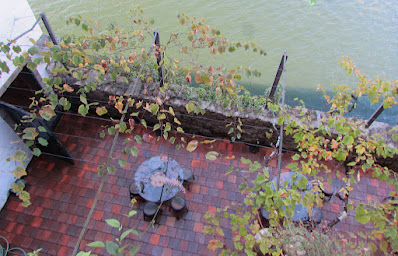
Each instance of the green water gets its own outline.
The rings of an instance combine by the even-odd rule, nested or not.
[[[323,103],[319,94],[314,92],[319,83],[330,89],[333,84],[355,84],[355,78],[344,73],[337,63],[342,55],[351,57],[360,70],[372,77],[378,74],[388,80],[397,79],[398,71],[398,3],[394,0],[388,1],[353,0],[349,1],[339,0],[317,0],[315,5],[310,6],[309,1],[301,0],[222,1],[218,0],[209,1],[157,0],[134,1],[88,0],[28,0],[35,14],[42,12],[46,13],[58,36],[71,30],[65,23],[66,18],[74,14],[87,16],[104,24],[111,23],[126,23],[126,14],[128,10],[138,5],[143,8],[147,16],[155,19],[161,38],[167,38],[171,32],[177,32],[181,28],[176,17],[179,12],[183,12],[190,16],[205,17],[209,24],[216,26],[228,38],[234,41],[254,41],[264,48],[268,55],[264,57],[254,54],[224,54],[214,59],[207,59],[202,61],[217,64],[228,63],[227,67],[250,66],[259,70],[262,74],[261,79],[243,78],[243,82],[253,93],[262,94],[265,88],[271,86],[282,54],[286,50],[289,57],[287,64],[286,82],[288,93],[288,102],[298,95],[315,108],[321,108]],[[364,103],[364,109],[359,110],[355,115],[369,118],[373,110]],[[388,121],[394,113],[380,118]]]

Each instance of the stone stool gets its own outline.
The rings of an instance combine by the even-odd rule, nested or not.
[[[178,221],[188,210],[186,206],[186,201],[183,197],[177,196],[173,198],[170,203],[170,206],[175,215]]]
[[[190,190],[190,184],[195,178],[191,169],[186,167],[182,167],[183,177],[182,176],[183,180],[183,185],[187,187],[188,190]]]
[[[132,182],[129,187],[130,199],[131,201],[134,198],[138,200],[142,200],[142,198],[139,193],[140,192],[140,188],[137,186],[136,186],[135,182]]]
[[[149,222],[153,220],[156,214],[155,222],[156,224],[157,220],[157,216],[159,216],[160,213],[161,215],[161,209],[158,210],[159,205],[155,203],[151,202],[146,202],[144,205],[143,210],[144,216],[144,220]],[[156,216],[157,211],[158,211],[158,213]]]
[[[265,207],[262,207],[259,211],[261,222],[261,223],[264,228],[268,228],[270,227],[269,218],[269,213],[266,209]]]
[[[322,182],[322,188],[321,186],[319,187],[321,191],[324,195],[324,200],[326,201],[330,201],[330,200],[334,194],[335,192],[335,188],[327,183],[328,182],[324,182],[323,184]]]

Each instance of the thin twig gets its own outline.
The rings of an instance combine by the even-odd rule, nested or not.
[[[96,205],[100,194],[102,190],[107,174],[107,167],[109,167],[110,163],[113,158],[113,151],[114,153],[116,143],[119,136],[120,131],[119,128],[116,132],[115,136],[112,143],[111,149],[108,156],[104,172],[101,180],[101,184],[98,190],[94,200],[93,204],[87,217],[82,230],[80,234],[77,242],[75,246],[74,250],[72,254],[73,256],[77,255],[80,245],[81,242],[88,225],[95,208]],[[138,75],[135,80],[134,84],[130,85],[127,91],[128,93],[127,95],[131,96],[133,92],[136,88],[140,75],[141,74],[146,63],[146,59],[142,64]],[[119,124],[122,123],[125,118],[129,105],[130,104],[126,104],[124,108],[123,113],[119,121]],[[153,49],[153,44],[147,54],[149,56]]]
[[[281,164],[282,160],[283,138],[283,133],[284,125],[284,121],[282,121],[280,128],[280,137],[279,135],[280,140],[279,149],[278,162],[278,166],[277,185],[277,190],[279,190],[280,184]],[[283,81],[282,100],[282,114],[286,113],[285,112],[285,83],[286,63],[286,59],[287,53],[285,50],[284,56],[283,75]]]

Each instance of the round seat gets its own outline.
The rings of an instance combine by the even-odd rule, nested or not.
[[[269,219],[269,213],[265,207],[262,207],[260,210],[260,216],[263,227],[268,228],[270,226]]]
[[[191,169],[186,167],[184,167],[182,168],[183,176],[183,181],[185,181],[189,182],[193,180],[194,178],[193,174]]]
[[[322,183],[321,191],[327,196],[331,196],[333,195],[335,190],[333,186],[329,185],[329,183],[325,182],[326,183]]]
[[[186,202],[184,198],[177,196],[178,197],[174,197],[171,201],[171,206],[173,210],[178,211],[183,210],[186,206]]]
[[[186,201],[184,198],[177,196],[172,199],[170,203],[170,206],[172,210],[175,214],[175,215],[178,220],[183,216],[186,211],[187,213]]]
[[[158,210],[158,204],[151,202],[146,202],[144,205],[143,211],[144,213],[144,220],[147,221],[152,221],[152,220],[155,216]]]
[[[138,186],[136,186],[135,182],[134,182],[130,184],[129,189],[130,195],[130,199],[134,199],[132,198],[139,196],[139,191],[140,193]]]

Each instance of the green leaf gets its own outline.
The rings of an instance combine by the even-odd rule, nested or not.
[[[342,143],[344,143],[346,145],[352,145],[354,141],[354,138],[351,136],[347,135],[343,137]]]
[[[32,152],[32,154],[38,157],[41,155],[41,150],[38,148],[34,148]]]
[[[291,158],[296,161],[300,159],[300,155],[298,154],[296,154]]]
[[[105,248],[105,244],[103,242],[99,241],[96,241],[92,242],[86,245],[92,247],[96,247]]]
[[[20,54],[21,50],[20,46],[16,45],[18,46],[13,46],[12,48],[14,52],[18,54],[19,52]]]
[[[120,237],[120,239],[121,241],[125,239],[126,238],[129,233],[130,235],[130,233],[135,235],[137,236],[139,235],[137,231],[133,229],[129,229],[129,230],[124,231]]]
[[[50,121],[52,117],[54,117],[56,115],[54,111],[51,107],[45,107],[47,108],[42,108],[39,112],[41,117],[47,121]]]
[[[174,111],[172,107],[169,107],[169,113],[174,116],[175,116],[175,115]]]
[[[298,181],[298,185],[301,190],[303,190],[307,188],[307,185],[308,181],[306,177],[303,176],[302,175]]]
[[[26,159],[26,153],[24,151],[20,150],[17,150],[13,153],[15,154],[11,157],[11,161],[12,160],[16,161],[21,162]]]
[[[145,120],[143,119],[141,119],[141,124],[146,128],[147,128],[147,124]]]
[[[257,180],[256,178],[255,182],[261,184],[267,181],[267,179],[263,174],[259,173],[257,176]]]
[[[28,62],[27,64],[27,68],[29,68],[31,70],[35,70],[37,68],[37,64],[34,62]]]
[[[131,147],[130,151],[133,156],[136,157],[138,156],[138,148],[136,146],[132,146],[134,147]]]
[[[120,122],[119,126],[120,132],[124,133],[123,132],[127,129],[127,124],[126,123],[122,121],[123,122]]]
[[[75,256],[90,256],[91,255],[91,251],[87,252],[81,251]]]
[[[105,106],[101,106],[103,107],[97,107],[96,109],[96,113],[100,116],[101,116],[107,113],[108,112]]]
[[[38,48],[34,46],[28,49],[28,53],[33,56],[34,55],[38,53],[39,53]]]
[[[155,113],[157,113],[159,109],[159,105],[157,104],[152,104],[151,109],[152,114],[155,115],[157,114]]]
[[[121,168],[124,168],[125,167],[127,162],[126,159],[123,158],[118,161],[118,162]]]
[[[139,135],[135,135],[134,139],[135,139],[137,143],[142,143],[143,141],[142,142],[142,137]]]
[[[6,62],[4,61],[0,61],[0,68],[3,72],[7,73],[9,72],[9,68]]]
[[[286,168],[295,169],[298,167],[298,163],[289,163],[286,167]]]
[[[209,151],[206,155],[206,157],[207,159],[212,161],[216,160],[219,155],[219,153],[215,151]]]
[[[234,167],[232,166],[230,166],[225,175],[227,175],[233,172],[234,171]]]
[[[242,192],[248,187],[248,184],[245,182],[244,182],[240,184],[239,187],[239,191]]]
[[[160,128],[160,124],[158,123],[157,122],[154,126],[153,131],[154,131]]]
[[[193,104],[191,103],[190,103],[186,105],[186,109],[189,114],[191,112],[194,111],[195,108]]]
[[[117,73],[116,72],[112,72],[111,75],[112,80],[115,81],[116,81],[117,77]]]
[[[43,126],[39,126],[38,129],[40,132],[47,132],[47,131]]]
[[[112,127],[109,127],[108,130],[109,135],[114,135],[116,133],[116,129],[113,125]]]
[[[241,161],[243,164],[250,164],[253,162],[249,159],[247,159],[243,157],[242,156]]]
[[[134,247],[130,249],[128,253],[130,255],[134,255],[139,251],[139,247]]]
[[[81,63],[82,63],[83,60],[81,56],[77,55],[75,55],[72,57],[72,61],[75,66],[77,66]]]
[[[108,166],[107,169],[108,172],[111,173],[115,173],[115,167],[113,166]]]
[[[111,241],[106,241],[106,250],[109,254],[114,255],[118,255],[118,251],[119,247],[118,246],[115,242]]]
[[[369,222],[370,220],[370,216],[368,215],[368,211],[365,209],[364,209],[362,204],[360,204],[356,209],[356,214],[355,219],[361,223],[361,224],[365,224]]]
[[[177,132],[184,133],[184,131],[181,127],[177,127]]]
[[[82,94],[80,96],[80,100],[83,104],[87,105],[88,103],[86,97],[86,95]]]
[[[78,113],[82,115],[82,116],[86,116],[88,113],[89,107],[85,106],[87,105],[81,104],[78,109]]]
[[[197,140],[193,140],[189,142],[186,149],[190,152],[194,151],[197,147],[198,146],[198,142]]]
[[[20,181],[17,182],[12,184],[11,189],[17,193],[23,192],[22,191],[25,187],[24,183]]]
[[[20,67],[24,66],[26,59],[21,55],[22,56],[18,56],[14,58],[13,63],[15,66]]]
[[[341,161],[345,161],[346,159],[346,155],[342,152],[334,152],[333,155],[334,158],[335,156],[336,160]]]
[[[22,140],[23,139],[30,140],[34,140],[38,135],[39,134],[34,127],[28,127],[30,128],[25,128],[23,131],[24,136],[23,134]]]
[[[38,142],[43,146],[47,146],[48,145],[48,141],[45,139],[40,137],[39,139],[38,137]]]
[[[26,201],[30,200],[30,194],[26,191],[21,191],[18,196],[22,201]]]
[[[106,223],[110,226],[116,228],[120,228],[120,222],[118,220],[114,219],[106,219]]]
[[[162,120],[166,119],[166,115],[164,113],[160,113],[157,118],[158,120]]]
[[[72,72],[72,76],[78,80],[80,80],[78,81],[82,80],[83,74],[81,71],[76,71],[78,72]]]

